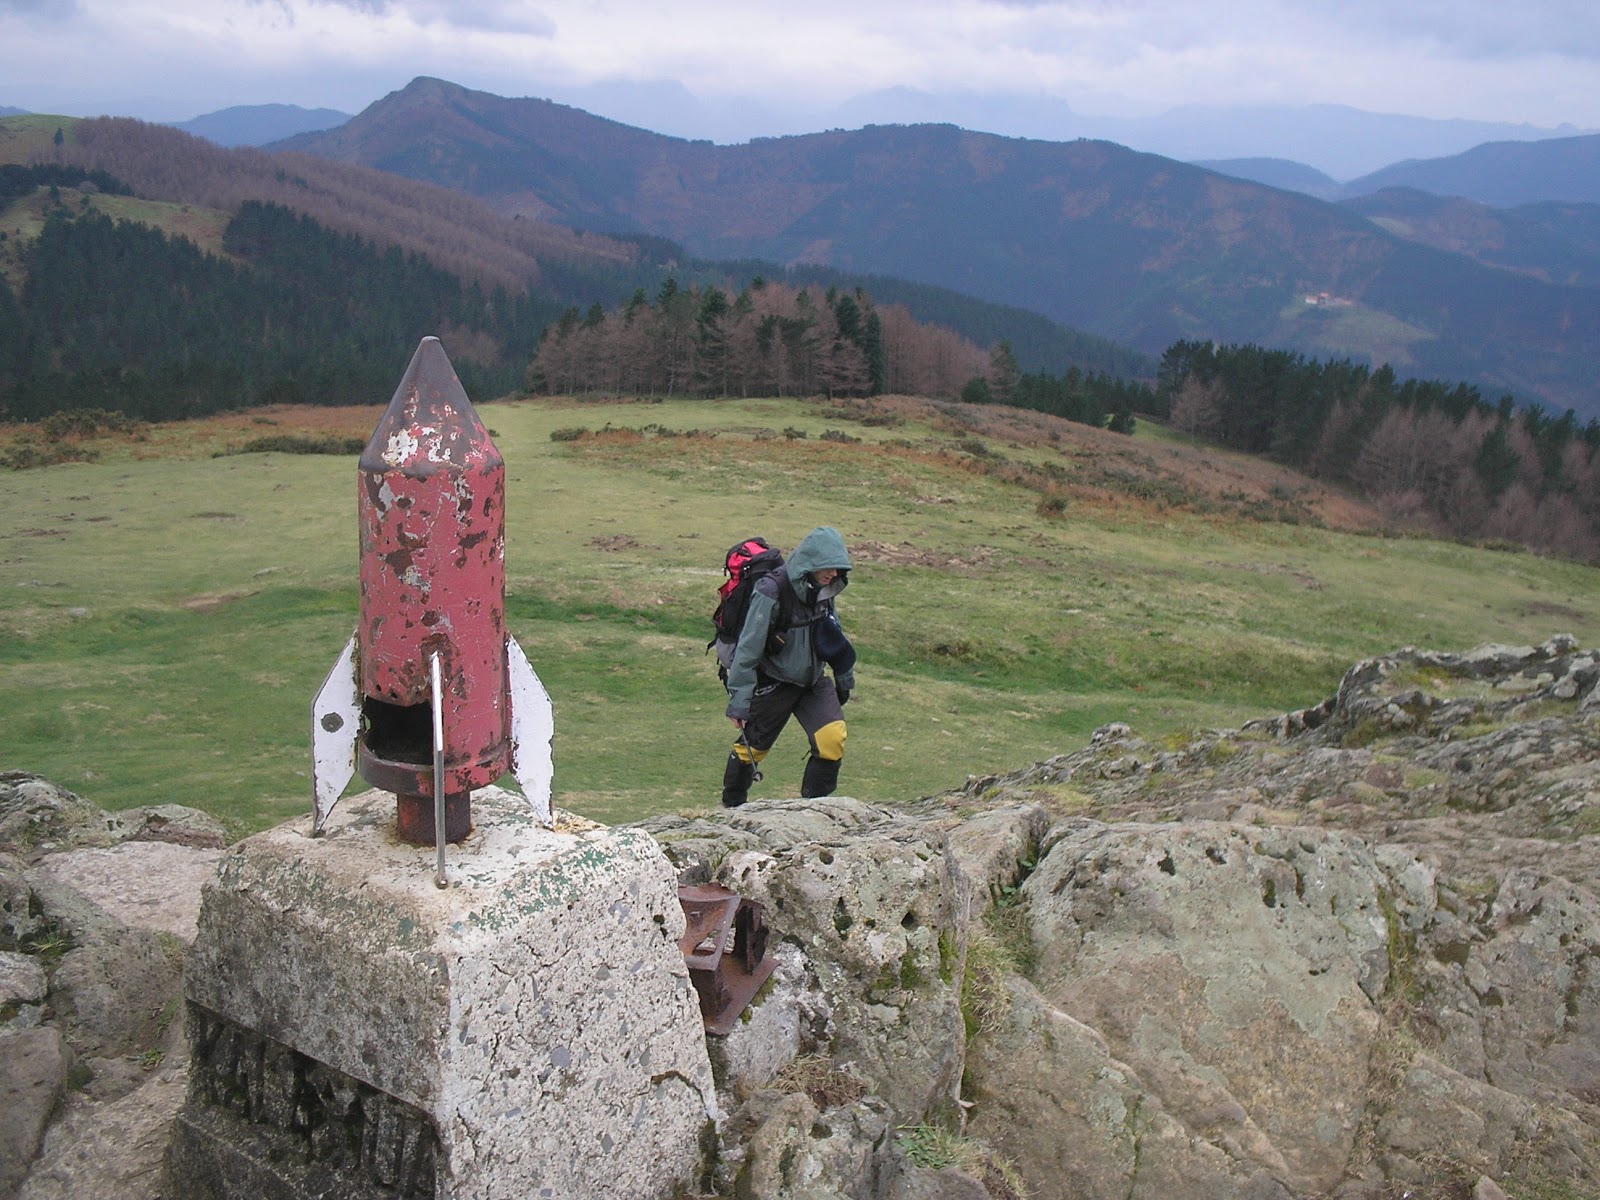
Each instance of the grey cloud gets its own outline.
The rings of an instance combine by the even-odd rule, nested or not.
[[[452,26],[459,29],[484,32],[524,33],[547,37],[555,35],[555,24],[543,11],[513,0],[411,0],[401,6],[420,19]]]
[[[68,20],[80,16],[81,9],[77,0],[0,0],[0,16],[15,15],[41,17],[53,20]]]
[[[379,16],[402,13],[423,24],[440,25],[465,31],[533,34],[548,37],[555,33],[555,23],[542,11],[518,0],[332,0],[336,4],[354,11]]]
[[[1414,0],[1398,5],[1389,0],[1314,0],[1308,9],[1322,13],[1331,23],[1378,38],[1391,35],[1473,59],[1494,60],[1545,54],[1584,59],[1600,58],[1600,8],[1590,0],[1527,0],[1511,5],[1502,0]]]

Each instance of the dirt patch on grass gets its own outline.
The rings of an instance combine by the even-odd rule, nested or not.
[[[1581,621],[1585,619],[1584,613],[1569,606],[1545,601],[1532,601],[1522,606],[1521,611],[1526,616],[1549,616],[1564,620]]]
[[[1281,575],[1289,577],[1306,590],[1322,590],[1323,583],[1310,573],[1295,570],[1287,565],[1268,563],[1251,563],[1231,564],[1208,560],[1207,566],[1225,570],[1264,575]]]
[[[896,545],[867,540],[852,542],[848,548],[853,561],[878,565],[909,565],[948,570],[969,570],[988,565],[994,557],[993,552],[982,548],[965,557],[922,550],[903,542]]]
[[[615,534],[592,538],[588,544],[592,547],[603,552],[612,553],[642,548],[642,543],[630,535],[624,534]],[[657,549],[660,547],[651,547]]]
[[[880,402],[899,417],[924,421],[961,442],[975,435],[990,442],[991,452],[1031,451],[1044,468],[1065,468],[1058,490],[1080,502],[1158,509],[1179,507],[1258,519],[1315,524],[1334,529],[1369,531],[1383,529],[1387,522],[1370,503],[1268,460],[1200,443],[1162,442],[1123,435],[1031,411],[890,397]]]
[[[210,612],[221,608],[228,604],[255,594],[255,592],[218,592],[202,593],[183,598],[177,602],[179,607],[192,612]]]

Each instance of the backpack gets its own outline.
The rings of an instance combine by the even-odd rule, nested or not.
[[[769,638],[769,651],[775,641],[781,643],[787,620],[788,600],[794,592],[782,570],[784,565],[782,553],[759,536],[742,540],[728,549],[724,556],[723,569],[728,578],[718,589],[719,599],[711,618],[714,629],[713,639],[707,643],[707,650],[715,648],[719,664],[719,675],[725,683],[727,669],[740,634],[756,582],[775,571],[780,573],[778,595],[782,613]]]

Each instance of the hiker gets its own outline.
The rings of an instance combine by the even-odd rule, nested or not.
[[[791,715],[805,731],[811,747],[801,783],[801,797],[824,797],[835,791],[847,733],[842,710],[853,689],[855,652],[839,626],[832,601],[846,586],[850,562],[842,536],[833,527],[821,526],[808,533],[782,567],[757,580],[728,668],[726,684],[730,699],[725,712],[740,732],[726,763],[721,805],[733,808],[745,803],[759,763],[772,747]]]

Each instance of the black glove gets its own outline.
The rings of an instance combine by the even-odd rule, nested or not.
[[[851,695],[851,689],[835,682],[835,686],[836,694],[841,707],[848,703]]]

